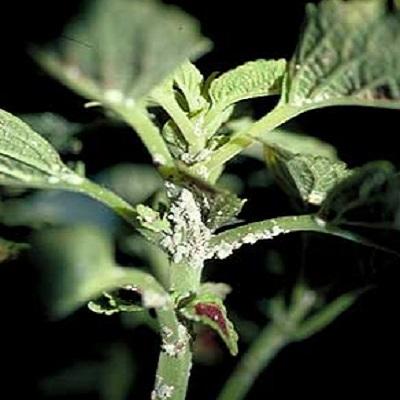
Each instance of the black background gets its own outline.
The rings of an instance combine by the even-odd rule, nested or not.
[[[260,377],[248,399],[282,399],[291,396],[314,398],[324,396],[358,398],[374,395],[379,398],[394,398],[398,393],[399,331],[397,327],[398,311],[398,260],[388,262],[385,257],[350,244],[344,244],[335,239],[312,237],[313,250],[307,252],[309,273],[317,282],[333,286],[337,292],[356,287],[372,287],[355,306],[325,331],[302,343],[289,346]],[[30,399],[39,398],[38,381],[78,358],[93,357],[97,346],[105,345],[109,339],[127,340],[139,355],[141,368],[139,374],[140,387],[134,399],[147,399],[156,360],[156,339],[143,328],[134,333],[120,332],[118,320],[101,318],[83,310],[73,317],[61,322],[48,322],[42,313],[33,290],[35,276],[23,262],[1,265],[1,355],[6,376],[5,382],[12,392],[1,398],[17,399],[24,394]],[[16,1],[0,6],[0,107],[14,113],[52,111],[78,121],[88,121],[96,115],[83,109],[83,101],[43,73],[30,59],[26,50],[30,43],[44,42],[59,34],[65,21],[79,10],[82,2],[77,0],[59,1]],[[204,33],[214,41],[214,51],[197,63],[205,73],[224,70],[251,59],[281,57],[289,58],[295,46],[303,17],[304,1],[276,2],[249,0],[241,2],[188,1],[175,2],[201,20]],[[344,108],[316,111],[296,119],[297,126],[334,144],[344,160],[353,166],[375,159],[388,159],[399,165],[397,140],[399,112],[368,109]],[[253,305],[265,293],[269,296],[282,282],[276,280],[268,281],[252,251],[244,250],[230,265],[220,264],[213,269],[213,279],[219,278],[232,284],[236,293],[231,296],[231,304],[242,316],[261,320]],[[146,155],[136,150],[141,145],[128,133],[110,138],[102,135],[85,143],[84,157],[90,174],[117,161],[146,161]],[[208,368],[200,366],[194,369],[189,399],[212,399],[235,361],[225,355],[221,365]],[[256,209],[265,216],[286,208],[284,197],[276,188],[274,200],[283,204],[272,204],[258,192],[244,213],[251,217]],[[290,261],[294,266],[301,257],[297,238],[276,240],[276,247],[283,252],[290,251]],[[263,112],[270,103],[260,101],[255,103],[256,112]]]

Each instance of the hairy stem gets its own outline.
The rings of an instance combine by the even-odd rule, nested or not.
[[[178,319],[174,304],[170,304],[169,306],[158,311],[158,317],[161,333],[162,343],[157,370],[154,389],[152,393],[152,400],[184,400],[186,396],[192,363],[192,352],[190,347],[191,337],[186,326]],[[200,284],[201,269],[192,266],[184,263],[175,264],[173,262],[170,266],[170,278],[169,287],[170,291],[179,297],[191,292],[196,292]]]

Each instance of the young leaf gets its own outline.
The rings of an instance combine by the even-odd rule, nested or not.
[[[63,317],[90,301],[99,297],[103,292],[111,293],[115,302],[114,290],[125,289],[129,292],[133,290],[141,295],[143,307],[156,307],[166,303],[168,299],[163,289],[151,275],[135,268],[120,268],[113,259],[113,248],[109,237],[103,232],[98,229],[81,226],[76,226],[68,228],[48,230],[38,234],[34,237],[32,244],[35,251],[31,253],[39,268],[44,302],[48,304],[50,314],[56,317]],[[114,306],[121,307],[121,300]]]
[[[282,79],[286,70],[286,61],[282,59],[280,60],[260,60],[249,62],[223,74],[211,82],[209,90],[209,95],[212,101],[213,106],[223,110],[233,104],[242,100],[274,94],[280,93]]]
[[[200,71],[196,67],[196,66],[189,61],[187,61],[181,65],[175,73],[173,77],[175,83],[178,88],[183,94],[185,98],[187,105],[187,109],[190,114],[196,113],[205,108],[208,104],[202,92],[203,92],[204,78]]]
[[[201,323],[215,330],[224,342],[232,355],[237,355],[238,351],[237,340],[238,342],[238,336],[230,320],[227,318],[225,306],[224,306],[220,296],[210,293],[204,293],[199,295],[184,307],[180,309],[181,312],[184,317],[190,320]]]
[[[290,194],[299,195],[304,202],[315,205],[320,205],[325,198],[328,192],[336,185],[351,174],[344,162],[332,160],[322,156],[307,154],[297,154],[275,146],[265,146],[265,158],[269,167],[283,188]]]
[[[362,1],[324,0],[318,5],[309,4],[307,8],[307,18],[304,33],[291,63],[286,81],[287,86],[285,95],[288,103],[299,108],[315,108],[333,105],[358,105],[390,107],[400,108],[400,14],[398,10],[390,11],[388,0],[366,0]]]
[[[156,1],[127,0],[93,0],[85,13],[67,27],[62,38],[56,46],[36,52],[36,58],[47,70],[73,90],[87,98],[107,105],[114,104],[124,104],[130,106],[147,95],[154,87],[160,83],[188,58],[196,58],[209,49],[209,42],[201,36],[197,21],[177,8],[164,5]]]

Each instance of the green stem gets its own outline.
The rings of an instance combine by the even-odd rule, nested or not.
[[[176,100],[174,96],[170,95],[165,95],[159,91],[154,91],[153,96],[154,100],[165,110],[176,124],[180,131],[184,137],[188,145],[189,149],[192,154],[196,154],[203,149],[205,145],[204,140],[200,135],[196,134],[194,127],[187,115],[182,109]]]
[[[81,184],[77,185],[72,185],[69,187],[67,189],[79,192],[88,196],[96,200],[109,207],[121,217],[131,224],[136,225],[136,219],[137,213],[134,207],[121,198],[117,195],[111,191],[85,178]]]
[[[174,308],[175,304],[171,304],[166,308],[158,310],[158,318],[163,342],[160,354],[156,376],[155,386],[152,395],[152,400],[184,400],[186,396],[192,362],[192,354],[190,346],[191,338],[189,333],[185,325],[179,321],[177,314]],[[193,267],[185,263],[173,264],[170,265],[170,277],[169,288],[174,294],[183,296],[192,291],[196,293],[200,284],[201,269]]]
[[[147,112],[139,107],[125,108],[127,107],[116,107],[115,110],[124,120],[127,123],[136,131],[143,143],[151,155],[155,164],[157,165],[173,167],[174,165],[173,159],[166,144],[163,139],[158,128],[153,123],[147,114]]]
[[[301,290],[301,295],[294,299],[294,303],[278,320],[274,320],[263,329],[256,340],[252,343],[246,354],[242,357],[238,365],[226,383],[217,400],[243,400],[258,376],[270,363],[274,359],[278,352],[293,340],[291,335],[296,331],[297,327],[305,317],[315,303],[316,298],[313,293],[306,290]]]
[[[253,384],[255,379],[260,373],[271,361],[282,348],[288,343],[286,334],[272,323],[263,330],[259,336],[253,343],[248,351],[242,358],[239,364],[226,383],[217,400],[237,400],[244,399],[247,393]]]
[[[192,353],[190,347],[190,338],[185,326],[180,323],[172,305],[165,309],[160,309],[157,314],[160,326],[163,343],[159,358],[154,389],[152,393],[151,400],[185,400],[192,362]],[[166,346],[170,345],[170,349]]]
[[[280,234],[285,234],[295,232],[317,232],[335,236],[367,246],[376,248],[384,251],[388,250],[352,232],[344,230],[320,220],[316,215],[312,215],[289,216],[281,217],[243,225],[226,231],[214,236],[210,242],[210,247],[215,249],[216,254],[220,250],[228,256],[235,250],[248,243],[251,244],[259,240],[270,239]],[[227,249],[224,251],[220,249]]]
[[[272,130],[286,122],[290,119],[302,113],[305,110],[286,104],[281,104],[265,116],[253,124],[250,128],[240,132],[235,135],[225,144],[216,151],[214,153],[210,158],[203,162],[199,163],[194,166],[194,170],[203,169],[205,166],[211,175],[214,170],[219,168],[247,147],[253,143],[255,138]]]

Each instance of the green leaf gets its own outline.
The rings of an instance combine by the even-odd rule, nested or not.
[[[268,166],[279,183],[288,193],[296,196],[299,195],[304,202],[315,205],[320,205],[326,197],[328,192],[340,182],[351,174],[345,163],[326,157],[318,155],[317,151],[313,154],[299,154],[272,144],[265,146],[265,158]]]
[[[296,154],[311,155],[324,157],[333,161],[338,161],[337,150],[331,145],[315,137],[283,128],[279,128],[260,136],[259,141],[269,147],[278,147]]]
[[[132,164],[125,163],[115,165],[101,172],[98,176],[99,181],[105,186],[123,198],[131,204],[137,204],[145,201],[158,190],[162,187],[162,179],[156,169],[152,166],[144,164]]]
[[[185,59],[198,57],[210,48],[209,42],[201,36],[197,21],[175,7],[167,6],[152,0],[97,0],[91,2],[85,13],[68,25],[62,37],[55,46],[36,52],[36,58],[48,71],[76,92],[91,100],[98,101],[105,105],[116,104],[124,104],[129,107],[134,106],[136,102],[149,94],[152,89],[170,75]]]
[[[188,319],[205,325],[215,330],[224,342],[232,355],[237,355],[238,351],[237,340],[238,342],[238,336],[231,322],[227,317],[227,313],[220,296],[210,293],[205,292],[198,295],[184,307],[180,309],[180,312]]]
[[[82,124],[70,122],[61,116],[50,112],[45,113],[29,114],[20,115],[20,118],[26,123],[35,131],[45,138],[59,153],[70,153],[77,154],[81,150],[82,144],[77,138],[77,136],[83,129]]]
[[[358,222],[362,223],[362,211],[369,208],[373,215],[375,224],[394,217],[397,209],[397,193],[399,185],[399,176],[396,172],[392,164],[386,161],[375,161],[367,164],[354,170],[353,175],[348,178],[334,188],[329,194],[323,203],[319,212],[319,217],[325,221],[336,225],[352,221],[355,222],[354,218],[361,218]]]
[[[109,237],[102,231],[93,227],[77,226],[68,228],[47,230],[34,236],[32,246],[35,250],[31,255],[40,269],[40,274],[43,300],[48,306],[50,314],[55,317],[63,317],[90,301],[99,298],[104,292],[111,293],[112,300],[118,301],[115,293],[119,293],[118,302],[115,308],[122,308],[120,290],[124,289],[129,293],[134,291],[140,294],[143,307],[149,308],[163,306],[168,301],[168,297],[162,288],[152,276],[136,268],[123,268],[117,265],[113,258],[113,247]],[[125,303],[125,309],[133,310]],[[96,307],[92,304],[92,309]]]
[[[118,289],[111,292],[104,292],[101,297],[88,303],[89,309],[94,312],[99,314],[103,314],[108,316],[116,313],[123,312],[131,312],[142,311],[143,308],[139,302],[140,298],[140,294],[135,287],[128,286],[123,288]]]
[[[68,190],[84,194],[108,206],[128,222],[132,224],[142,233],[153,240],[157,240],[154,234],[160,228],[158,219],[153,220],[155,224],[152,228],[150,222],[145,220],[138,211],[125,201],[112,192],[78,175],[65,165],[58,154],[48,142],[18,118],[0,109],[0,184],[4,185],[19,186],[28,188],[57,189]]]
[[[274,94],[280,93],[282,79],[286,70],[286,61],[282,59],[280,60],[259,60],[246,63],[234,69],[223,74],[211,82],[209,90],[209,95],[212,101],[214,107],[218,107],[218,109],[224,109],[242,100]]]
[[[2,263],[6,261],[14,259],[22,252],[29,249],[29,245],[24,243],[18,243],[14,242],[1,238],[0,239],[0,263]]]
[[[333,105],[358,105],[390,107],[396,108],[400,107],[400,14],[398,10],[391,11],[387,0],[353,0],[349,1],[339,0],[324,0],[318,5],[309,4],[307,8],[307,18],[301,41],[291,62],[286,82],[286,102],[300,108],[315,108]]]
[[[189,60],[180,66],[173,76],[174,81],[177,87],[183,93],[187,106],[187,110],[190,114],[197,113],[208,106],[208,102],[203,95],[204,77],[194,64],[192,64]]]
[[[83,178],[77,175],[62,162],[58,154],[50,144],[21,120],[4,110],[0,110],[0,184],[39,188],[62,188],[67,186],[78,185],[83,182]]]

